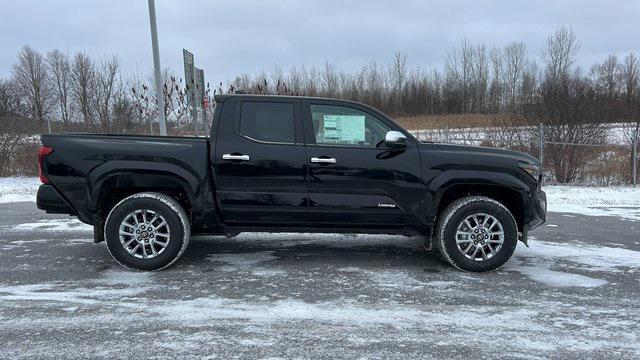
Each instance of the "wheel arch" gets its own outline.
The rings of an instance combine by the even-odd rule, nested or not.
[[[444,210],[449,204],[463,197],[470,196],[484,196],[490,198],[499,202],[507,208],[512,214],[516,221],[519,232],[524,228],[529,189],[528,185],[516,178],[507,174],[490,172],[479,172],[472,175],[458,176],[451,176],[447,179],[433,183],[430,190],[433,195],[432,205],[427,216],[435,220]]]
[[[165,194],[176,200],[184,209],[190,218],[196,213],[200,211],[199,194],[203,188],[204,180],[199,180],[195,175],[190,173],[184,168],[171,164],[163,164],[159,166],[153,163],[140,163],[132,164],[128,162],[110,162],[108,167],[98,168],[91,172],[88,178],[90,186],[88,207],[96,220],[100,221],[113,206],[126,197],[141,192],[156,192]]]

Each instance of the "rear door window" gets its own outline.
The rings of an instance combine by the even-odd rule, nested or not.
[[[295,143],[294,103],[280,102],[242,102],[239,128],[240,134],[253,140],[276,143]]]

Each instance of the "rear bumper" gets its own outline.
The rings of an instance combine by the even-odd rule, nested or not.
[[[64,199],[52,185],[42,184],[39,188],[37,194],[36,202],[38,209],[44,210],[48,213],[66,214],[75,215],[76,212]]]

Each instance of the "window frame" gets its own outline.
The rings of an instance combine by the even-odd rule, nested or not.
[[[304,139],[302,127],[299,123],[301,118],[300,114],[299,101],[291,99],[277,99],[271,98],[265,99],[255,98],[257,99],[248,98],[237,102],[236,107],[234,123],[234,128],[233,130],[236,135],[250,141],[261,144],[280,145],[304,145]],[[269,141],[252,138],[250,135],[244,134],[241,130],[241,124],[243,104],[246,103],[266,103],[285,104],[292,105],[293,109],[293,117],[294,137],[293,142],[285,142]]]
[[[304,117],[304,125],[305,141],[307,145],[321,147],[334,148],[357,149],[377,150],[377,151],[390,149],[384,145],[380,147],[372,146],[360,146],[340,144],[329,144],[317,143],[313,122],[311,109],[311,105],[329,106],[344,107],[360,111],[376,119],[389,127],[393,131],[398,131],[404,134],[410,143],[415,143],[415,138],[409,134],[409,133],[383,114],[360,105],[356,103],[335,101],[320,99],[309,99],[302,102]]]

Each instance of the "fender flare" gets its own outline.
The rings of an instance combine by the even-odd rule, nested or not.
[[[183,189],[192,207],[194,213],[200,212],[201,207],[199,194],[206,192],[206,183],[207,179],[199,179],[197,174],[191,172],[184,168],[174,164],[139,161],[116,161],[118,160],[104,163],[91,170],[86,178],[87,184],[88,200],[88,208],[90,212],[95,213],[99,207],[100,195],[105,183],[119,176],[158,176],[160,180],[167,177],[177,182]]]
[[[455,186],[464,185],[472,186],[476,185],[481,186],[493,186],[497,188],[507,188],[516,192],[521,196],[518,200],[527,205],[529,195],[531,191],[530,186],[515,176],[504,172],[482,171],[473,171],[452,169],[443,172],[434,178],[428,185],[425,204],[430,204],[425,213],[427,220],[431,221],[435,220],[443,195],[450,189]]]

